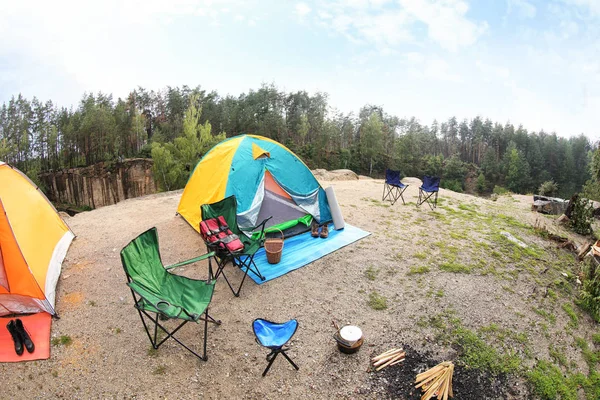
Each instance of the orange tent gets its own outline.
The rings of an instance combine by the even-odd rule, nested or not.
[[[42,192],[21,172],[5,163],[0,162],[0,315],[45,312],[54,315],[55,289],[61,269],[61,265],[74,235]]]

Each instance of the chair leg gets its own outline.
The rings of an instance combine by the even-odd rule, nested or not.
[[[208,326],[209,318],[208,311],[208,307],[207,305],[205,312],[204,336],[204,340],[203,355],[202,360],[206,361],[208,360],[207,353],[207,340]]]
[[[279,352],[275,351],[272,351],[267,357],[268,360],[269,358],[269,357],[272,353],[272,357],[271,357],[269,362],[262,375],[263,377],[266,376],[266,375],[274,361],[277,356]]]
[[[418,206],[426,202],[433,211],[435,207],[436,209],[437,203],[438,191],[434,192],[428,192],[427,196],[426,194],[423,190],[419,189],[419,199]],[[431,198],[433,196],[434,196],[435,195],[433,202]]]
[[[205,317],[202,319],[205,321],[204,336],[204,347],[203,345],[204,354],[201,356],[177,338],[174,335],[189,321],[185,320],[178,325],[175,329],[169,332],[167,329],[160,324],[158,314],[154,317],[150,315],[145,311],[138,309],[138,310],[147,334],[154,349],[157,349],[170,338],[174,340],[191,353],[200,359],[204,361],[208,360],[207,353],[207,328],[208,322],[214,322],[220,325],[220,321],[216,321],[208,315],[208,307],[205,311]],[[148,319],[154,323],[154,339],[151,335],[144,317],[142,316],[145,315]],[[167,335],[159,343],[157,339],[159,327]]]
[[[289,361],[296,370],[299,370],[299,368],[291,359],[286,353],[286,352],[282,350],[281,352],[284,357]]]
[[[391,205],[393,206],[397,200],[398,198],[398,188],[393,186],[392,186],[390,190],[391,200]]]

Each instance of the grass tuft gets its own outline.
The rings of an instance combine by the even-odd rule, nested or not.
[[[409,272],[407,273],[408,275],[423,274],[430,272],[430,268],[428,266],[422,265],[424,266],[411,266]]]
[[[466,265],[460,264],[454,261],[450,261],[448,262],[443,263],[438,267],[442,270],[446,272],[455,273],[462,273],[469,274],[472,272],[473,268],[472,266],[468,266]]]
[[[383,310],[387,308],[387,299],[383,296],[380,295],[376,292],[374,291],[370,293],[369,298],[368,304],[372,309],[377,310]]]
[[[61,335],[60,337],[56,337],[52,338],[51,343],[53,346],[64,345],[62,346],[67,346],[71,345],[73,341],[71,337],[67,335]]]

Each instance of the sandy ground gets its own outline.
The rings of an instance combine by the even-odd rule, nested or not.
[[[367,370],[369,357],[393,346],[405,344],[435,351],[452,358],[452,350],[433,343],[428,331],[415,327],[418,316],[452,307],[468,327],[476,327],[493,322],[510,329],[527,332],[533,337],[541,336],[533,321],[541,318],[522,302],[536,289],[528,282],[513,281],[514,294],[502,289],[497,277],[478,274],[452,274],[437,270],[421,277],[406,275],[410,268],[424,262],[415,254],[425,252],[435,257],[435,250],[428,243],[449,239],[446,223],[438,217],[448,211],[432,212],[427,206],[415,207],[419,180],[408,178],[410,185],[405,195],[408,205],[397,203],[392,207],[381,202],[382,180],[332,181],[346,221],[374,234],[289,274],[259,286],[247,280],[238,299],[234,297],[223,280],[219,279],[209,313],[223,322],[221,326],[209,325],[208,362],[200,361],[176,344],[169,342],[153,353],[133,304],[119,257],[119,250],[138,234],[153,226],[158,228],[162,258],[166,265],[205,253],[200,237],[183,219],[175,215],[181,192],[152,195],[79,214],[66,220],[77,236],[70,249],[59,281],[56,307],[61,319],[53,321],[52,335],[55,339],[67,334],[73,344],[52,346],[51,358],[46,361],[0,365],[5,398],[286,398],[380,398],[383,388],[375,386]],[[258,316],[279,322],[295,317],[300,324],[289,353],[301,368],[297,372],[282,358],[277,359],[266,378],[261,377],[267,351],[255,343],[250,323]],[[538,220],[556,230],[551,219],[529,211],[529,198],[524,196],[504,196],[497,202],[441,190],[440,195],[449,205],[467,204],[479,207],[479,213],[504,213],[531,224]],[[332,320],[359,325],[365,334],[365,346],[353,356],[339,353],[332,338]],[[200,349],[203,325],[187,324],[180,336]],[[366,304],[372,290],[388,298],[388,309],[376,312]],[[548,339],[537,337],[532,345],[535,356],[547,357]],[[196,264],[179,271],[192,277],[206,277],[206,264]],[[427,291],[443,289],[446,295],[436,299],[426,296]],[[526,239],[548,248],[552,245],[535,236]],[[376,279],[367,279],[364,272],[370,268],[377,271]],[[228,269],[235,280],[242,276],[229,265]],[[518,309],[524,318],[514,317]]]

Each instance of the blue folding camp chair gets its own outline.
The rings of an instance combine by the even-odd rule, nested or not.
[[[426,201],[432,210],[437,207],[437,202],[440,182],[440,178],[431,176],[424,176],[422,185],[419,189],[419,200],[416,206],[419,206]],[[430,198],[435,195],[433,200]]]
[[[401,182],[400,172],[388,169],[386,169],[386,177],[384,185],[382,201],[388,200],[389,199],[393,205],[400,197],[405,205],[405,202],[403,197],[403,193],[409,185],[406,185]]]
[[[296,370],[300,369],[289,357],[285,352],[290,349],[282,347],[293,337],[298,327],[298,323],[297,320],[293,319],[283,323],[276,323],[260,318],[258,318],[253,321],[253,330],[256,337],[256,341],[261,345],[270,349],[271,351],[266,358],[269,363],[268,364],[262,375],[263,377],[267,374],[277,355],[280,353],[289,361]]]

